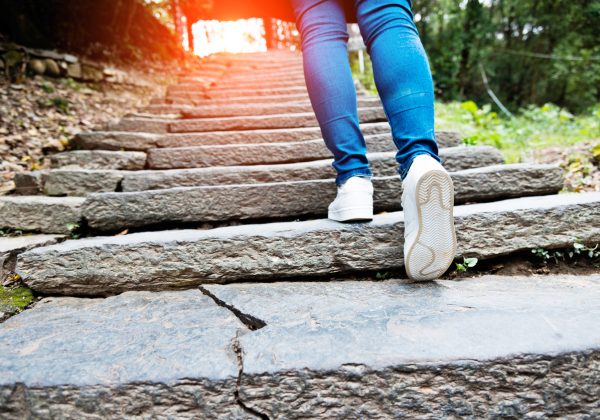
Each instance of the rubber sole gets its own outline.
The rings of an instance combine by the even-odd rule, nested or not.
[[[416,200],[419,226],[417,236],[406,254],[405,267],[408,275],[411,279],[421,281],[432,280],[438,278],[449,268],[455,257],[457,247],[453,213],[454,199],[454,190],[452,180],[446,171],[433,170],[424,174],[419,180],[416,187]]]
[[[369,221],[373,219],[373,210],[372,206],[370,207],[360,207],[346,208],[334,211],[329,210],[328,214],[328,218],[332,220],[340,222],[361,221]]]

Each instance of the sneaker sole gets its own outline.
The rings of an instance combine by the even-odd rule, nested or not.
[[[438,278],[449,268],[455,257],[457,247],[453,213],[454,199],[454,190],[452,180],[446,171],[432,170],[423,175],[416,185],[417,206],[419,229],[415,240],[408,251],[405,263],[405,267],[408,275],[411,279],[421,281],[432,280]]]
[[[335,211],[328,211],[328,218],[332,220],[340,222],[359,221],[369,221],[373,219],[373,211],[372,207],[362,207],[346,208]]]

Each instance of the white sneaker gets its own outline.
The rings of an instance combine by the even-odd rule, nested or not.
[[[442,275],[449,267],[455,257],[456,249],[456,239],[453,214],[454,190],[451,178],[441,164],[429,155],[423,154],[415,157],[407,175],[403,181],[402,205],[404,213],[404,262],[407,274],[412,280],[433,280]]]
[[[328,218],[336,221],[345,222],[350,221],[369,220],[373,220],[373,186],[370,178],[362,176],[355,176],[350,178],[338,187],[336,199],[329,205],[328,212]]]

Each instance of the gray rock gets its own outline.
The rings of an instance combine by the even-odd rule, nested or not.
[[[244,412],[236,402],[235,392],[238,373],[237,357],[232,347],[235,336],[246,329],[231,312],[217,305],[197,289],[178,293],[127,293],[108,299],[47,298],[28,310],[0,325],[0,405],[3,418],[35,417],[94,418],[150,417],[155,418],[243,418]]]
[[[56,169],[48,172],[45,178],[44,193],[50,196],[82,196],[92,192],[110,192],[117,191],[124,176],[124,172],[113,170],[70,169]]]
[[[290,94],[286,95],[262,96],[237,96],[234,98],[214,98],[208,99],[204,98],[199,95],[193,96],[188,95],[187,97],[179,96],[167,96],[166,99],[173,104],[181,104],[199,106],[231,105],[234,104],[254,104],[275,103],[280,102],[285,103],[289,102],[306,101],[309,99],[307,95],[301,94]]]
[[[61,71],[59,66],[56,61],[50,58],[44,60],[45,68],[45,73],[50,76],[54,77],[58,77],[61,75]]]
[[[153,169],[191,168],[200,167],[267,164],[299,162],[332,158],[332,154],[321,139],[292,142],[270,143],[252,143],[244,144],[165,148],[152,149],[148,150],[148,166]],[[398,150],[389,134],[364,136],[370,153],[389,152]],[[437,132],[438,143],[439,147],[452,147],[460,144],[460,136],[453,132]],[[301,134],[296,131],[287,135]]]
[[[4,196],[0,198],[0,228],[9,228],[27,231],[36,231],[46,233],[67,234],[71,231],[67,228],[67,224],[74,223],[79,223],[81,219],[81,207],[84,201],[84,198],[68,197],[60,198],[56,197],[34,196]]]
[[[47,171],[34,171],[30,172],[19,172],[15,173],[14,181],[15,185],[15,194],[20,195],[36,195],[41,193],[43,189],[44,184]]]
[[[100,295],[118,293],[129,290],[163,290],[169,288],[186,287],[194,284],[275,279],[402,268],[403,213],[398,212],[375,216],[373,222],[362,224],[342,224],[327,220],[237,226],[207,230],[182,230],[133,234],[125,236],[85,239],[32,250],[18,256],[17,269],[31,288],[42,293],[55,294]],[[514,199],[490,203],[459,206],[455,208],[458,245],[457,256],[467,255],[486,258],[537,247],[551,248],[571,246],[574,241],[593,243],[600,242],[600,227],[596,222],[600,216],[600,192]]]
[[[83,151],[71,151],[55,154],[50,157],[52,166],[56,168],[65,167],[76,167],[86,169],[104,169],[127,170],[139,170],[144,169],[146,162],[146,153],[130,151],[107,151],[97,150],[89,151],[85,150]]]
[[[424,284],[408,284],[397,281],[373,282],[287,283],[249,284],[205,287],[215,296],[237,310],[267,322],[265,327],[239,338],[244,357],[240,396],[246,405],[271,418],[319,417],[324,418],[506,418],[594,417],[600,415],[600,285],[600,275],[587,276],[511,277],[490,276],[462,281],[440,281]]]
[[[138,191],[156,189],[163,189],[184,186],[204,186],[209,185],[281,182],[335,178],[335,172],[331,165],[331,160],[319,160],[306,162],[265,165],[243,166],[215,167],[158,171],[140,171],[124,173],[122,191]],[[497,149],[487,146],[465,146],[440,149],[440,154],[447,170],[454,171],[499,164],[503,162],[503,157]],[[397,165],[394,152],[368,154],[374,176],[391,176],[397,174]]]
[[[107,131],[137,132],[142,133],[149,133],[162,134],[168,132],[168,127],[172,120],[167,118],[133,118],[125,117],[117,121],[109,122],[107,125]]]
[[[23,235],[25,236],[11,237],[0,237],[0,284],[2,284],[8,275],[14,272],[16,265],[16,257],[18,254],[35,247],[52,245],[56,243],[60,240],[64,239],[64,236],[58,235]]]
[[[81,67],[81,78],[86,81],[95,82],[101,82],[104,78],[103,68],[89,63],[83,63]]]
[[[67,65],[67,76],[71,78],[77,79],[81,79],[83,75],[81,63],[72,63]]]
[[[173,133],[190,132],[206,132],[217,131],[240,130],[268,129],[287,128],[317,127],[318,123],[314,113],[312,111],[303,113],[260,116],[250,116],[194,119],[174,121],[169,124],[168,131]],[[359,118],[362,123],[377,122],[387,121],[385,113],[381,107],[372,107],[359,109]]]
[[[157,147],[157,143],[161,136],[157,134],[128,132],[113,132],[99,131],[97,132],[90,132],[80,133],[75,136],[73,140],[74,146],[80,149],[88,149],[121,150],[144,151],[151,148]]]
[[[91,227],[101,230],[115,230],[171,222],[205,222],[262,219],[288,219],[304,216],[326,216],[329,203],[335,198],[336,190],[334,180],[312,180],[307,181],[255,184],[226,185],[180,188],[124,193],[105,193],[88,195],[84,204],[83,215]],[[562,168],[552,165],[515,164],[491,166],[451,173],[455,187],[455,203],[463,203],[532,195],[552,194],[559,191],[563,186]],[[398,176],[373,179],[375,190],[374,203],[376,212],[385,211],[395,211],[400,209],[401,183]]]

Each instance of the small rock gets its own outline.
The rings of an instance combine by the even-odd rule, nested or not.
[[[79,79],[82,77],[82,71],[81,64],[77,63],[72,63],[74,64],[68,64],[67,69],[67,75],[72,78]]]
[[[44,61],[36,59],[29,61],[29,69],[37,75],[43,75],[46,71],[46,65]]]
[[[59,66],[55,60],[51,59],[45,59],[44,62],[46,66],[46,74],[47,74],[54,77],[58,77],[61,75],[61,71]]]

